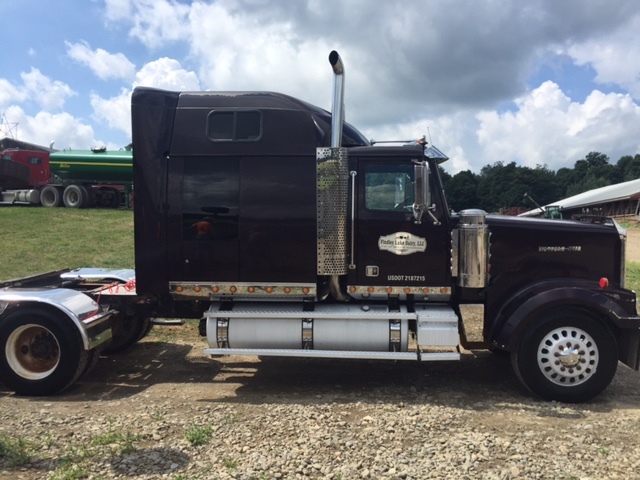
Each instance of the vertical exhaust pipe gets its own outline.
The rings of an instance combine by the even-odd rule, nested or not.
[[[323,192],[319,197],[318,205],[323,221],[319,222],[319,251],[318,259],[322,258],[323,267],[318,270],[319,274],[327,274],[330,293],[335,300],[345,302],[349,300],[349,296],[342,292],[340,288],[340,275],[346,274],[346,241],[348,174],[346,152],[342,147],[342,137],[344,118],[344,65],[337,51],[332,51],[328,57],[334,73],[334,84],[331,125],[331,148],[319,155],[319,191]],[[323,212],[331,212],[326,217]]]
[[[332,110],[331,141],[331,148],[337,148],[341,147],[342,139],[342,132],[344,120],[344,86],[345,82],[344,65],[337,51],[331,51],[329,57],[329,61],[332,67],[334,74],[334,86]]]

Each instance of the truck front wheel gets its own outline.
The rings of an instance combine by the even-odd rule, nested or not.
[[[584,312],[577,309],[566,309],[548,314],[533,322],[519,340],[516,348],[512,353],[512,363],[517,376],[528,389],[545,400],[553,400],[572,403],[582,402],[592,399],[607,387],[615,375],[618,361],[616,339],[612,332],[604,323]]]
[[[43,310],[35,309],[15,310],[0,322],[0,379],[11,389],[20,395],[34,396],[49,395],[62,391],[74,382],[84,372],[88,359],[88,352],[84,349],[80,335],[76,328],[65,319]]]

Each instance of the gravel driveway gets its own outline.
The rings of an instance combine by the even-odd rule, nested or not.
[[[205,343],[193,322],[183,326],[155,328],[151,335],[122,355],[101,358],[94,370],[62,395],[38,399],[17,397],[0,385],[0,480],[37,479],[237,479],[249,480],[310,478],[351,479],[613,479],[640,478],[640,375],[621,365],[610,387],[590,404],[570,405],[538,401],[520,386],[506,356],[486,352],[466,353],[461,362],[416,364],[357,361],[237,358],[210,359],[202,354]],[[629,260],[640,260],[640,230],[630,230]]]

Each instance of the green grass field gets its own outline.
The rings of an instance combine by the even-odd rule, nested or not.
[[[636,292],[640,292],[640,263],[634,262],[627,262],[626,279],[626,288],[633,290]]]
[[[85,267],[134,268],[133,223],[133,210],[118,210],[96,209],[80,210],[61,208],[15,207],[0,207],[0,281],[65,268]]]

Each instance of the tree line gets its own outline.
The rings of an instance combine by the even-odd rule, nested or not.
[[[533,209],[536,205],[529,199],[525,198],[525,192],[541,206],[593,189],[640,178],[640,154],[623,156],[613,165],[608,156],[599,152],[591,152],[576,162],[573,168],[562,168],[556,171],[549,169],[546,165],[533,168],[516,165],[515,161],[507,164],[499,162],[483,167],[478,175],[469,170],[459,172],[453,176],[439,168],[450,209],[457,211],[469,208],[479,208],[489,212]]]

